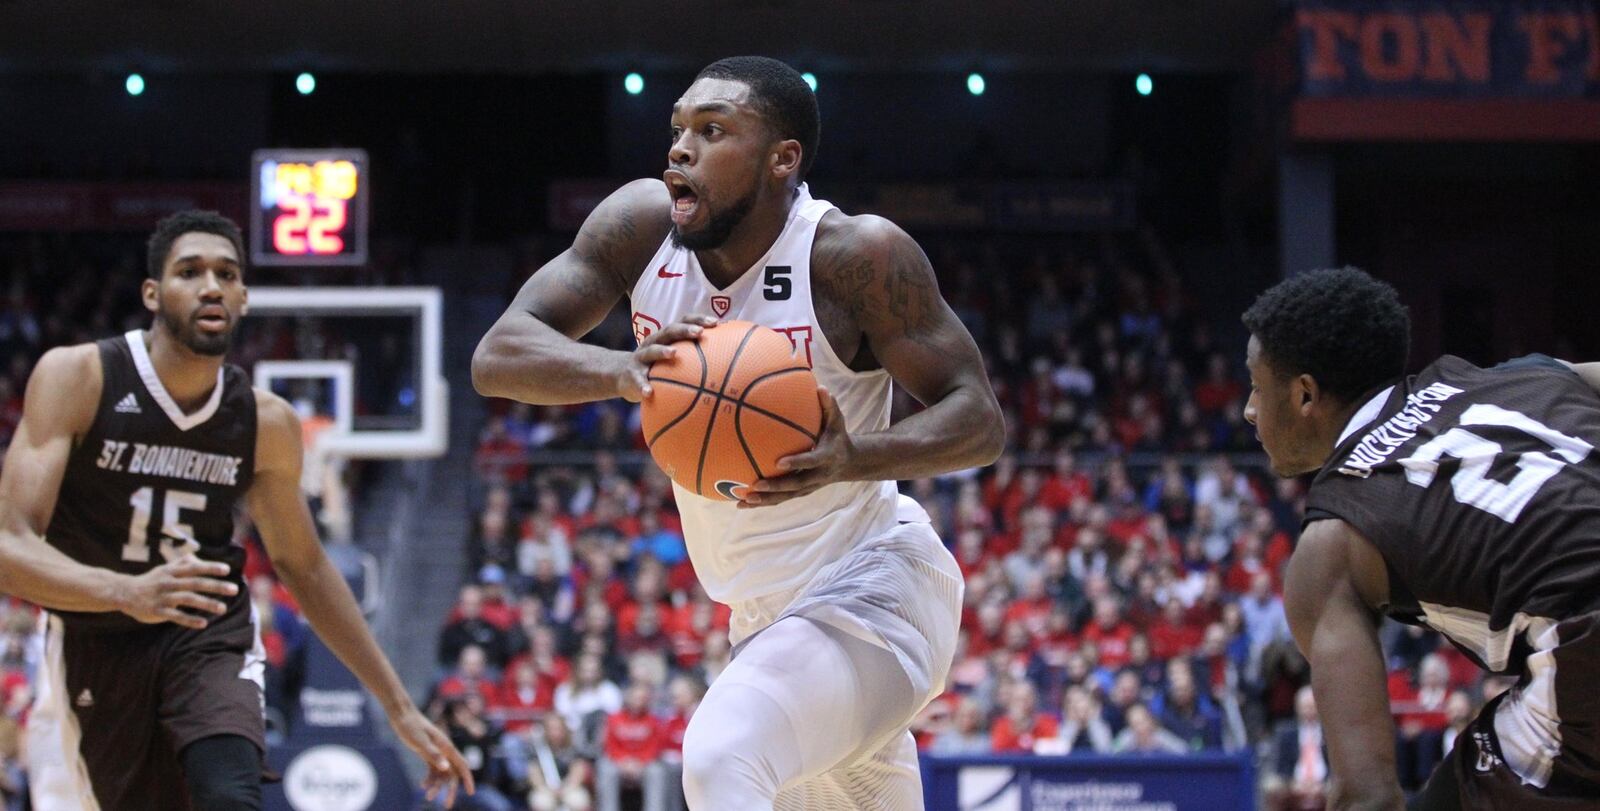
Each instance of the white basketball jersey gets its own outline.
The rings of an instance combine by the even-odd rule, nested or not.
[[[710,314],[721,320],[744,320],[783,332],[836,400],[851,434],[884,430],[890,423],[891,379],[885,371],[855,372],[834,353],[815,316],[810,280],[811,249],[818,223],[833,205],[810,197],[807,187],[802,185],[785,227],[767,254],[727,287],[719,290],[706,278],[694,253],[665,240],[630,293],[635,340],[642,341],[658,328],[691,314]],[[699,579],[712,599],[731,604],[801,587],[823,566],[841,557],[859,542],[882,533],[900,520],[927,522],[927,515],[914,500],[900,496],[895,482],[843,482],[782,504],[739,510],[735,502],[706,499],[674,484],[688,551]]]

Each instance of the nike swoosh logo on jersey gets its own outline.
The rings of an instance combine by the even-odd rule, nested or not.
[[[683,276],[683,273],[673,273],[668,271],[666,265],[663,265],[658,271],[658,278],[666,279],[671,278],[678,278]]]

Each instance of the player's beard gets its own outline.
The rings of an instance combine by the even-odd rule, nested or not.
[[[230,348],[234,322],[230,317],[228,330],[218,333],[208,333],[199,331],[194,315],[186,319],[163,308],[159,313],[161,319],[170,334],[177,338],[181,344],[196,354],[207,356],[224,356]]]
[[[727,208],[712,213],[705,227],[695,232],[683,232],[676,223],[671,227],[671,238],[674,246],[686,248],[692,251],[713,250],[722,246],[730,237],[734,229],[748,216],[756,201],[756,189],[752,189],[747,195],[737,200]]]

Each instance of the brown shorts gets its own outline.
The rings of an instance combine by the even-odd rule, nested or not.
[[[1447,811],[1451,809],[1516,809],[1522,811],[1600,808],[1600,687],[1600,614],[1590,614],[1560,622],[1538,638],[1535,651],[1527,657],[1528,668],[1517,686],[1490,701],[1456,739],[1453,750],[1409,807],[1415,811]]]
[[[179,755],[192,742],[218,735],[242,735],[265,753],[262,682],[264,659],[248,594],[240,594],[223,615],[198,632],[167,623],[117,631],[92,631],[67,627],[61,617],[46,615],[47,632],[35,706],[29,724],[29,759],[34,809],[80,809],[182,811],[190,807]]]

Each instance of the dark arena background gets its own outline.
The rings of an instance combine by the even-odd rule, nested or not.
[[[760,0],[249,3],[236,0],[0,0],[0,449],[12,439],[31,368],[45,350],[143,327],[144,240],[159,217],[182,208],[220,209],[246,227],[252,309],[231,358],[303,412],[309,463],[303,484],[328,546],[413,695],[469,756],[481,793],[458,808],[528,809],[531,776],[627,756],[670,764],[697,689],[728,663],[728,611],[697,588],[667,481],[643,449],[636,408],[621,401],[537,408],[478,397],[469,378],[471,352],[528,274],[565,249],[590,208],[620,183],[664,169],[671,107],[704,63],[759,52],[807,72],[823,117],[812,191],[850,213],[877,212],[904,226],[931,257],[944,296],[977,340],[1007,420],[1007,452],[993,467],[901,484],[928,509],[968,578],[961,641],[947,689],[915,722],[929,810],[1320,808],[1326,765],[1298,745],[1296,694],[1310,679],[1283,617],[1282,571],[1299,529],[1304,482],[1274,480],[1241,409],[1249,389],[1239,313],[1274,280],[1309,269],[1354,264],[1395,285],[1413,314],[1413,366],[1447,352],[1484,364],[1535,351],[1573,360],[1599,360],[1600,23],[1591,0],[1076,0]],[[395,742],[381,712],[305,625],[246,524],[240,526],[266,649],[271,809],[354,811],[422,808],[419,763]],[[1416,789],[1478,706],[1504,688],[1433,634],[1390,623],[1382,630],[1403,786]],[[0,806],[24,809],[27,777],[18,752],[39,657],[34,609],[10,601],[0,624]],[[536,808],[645,808],[628,782],[590,780]],[[654,727],[642,743],[615,735],[623,689],[648,687]],[[633,344],[621,307],[587,339],[618,349]]]

